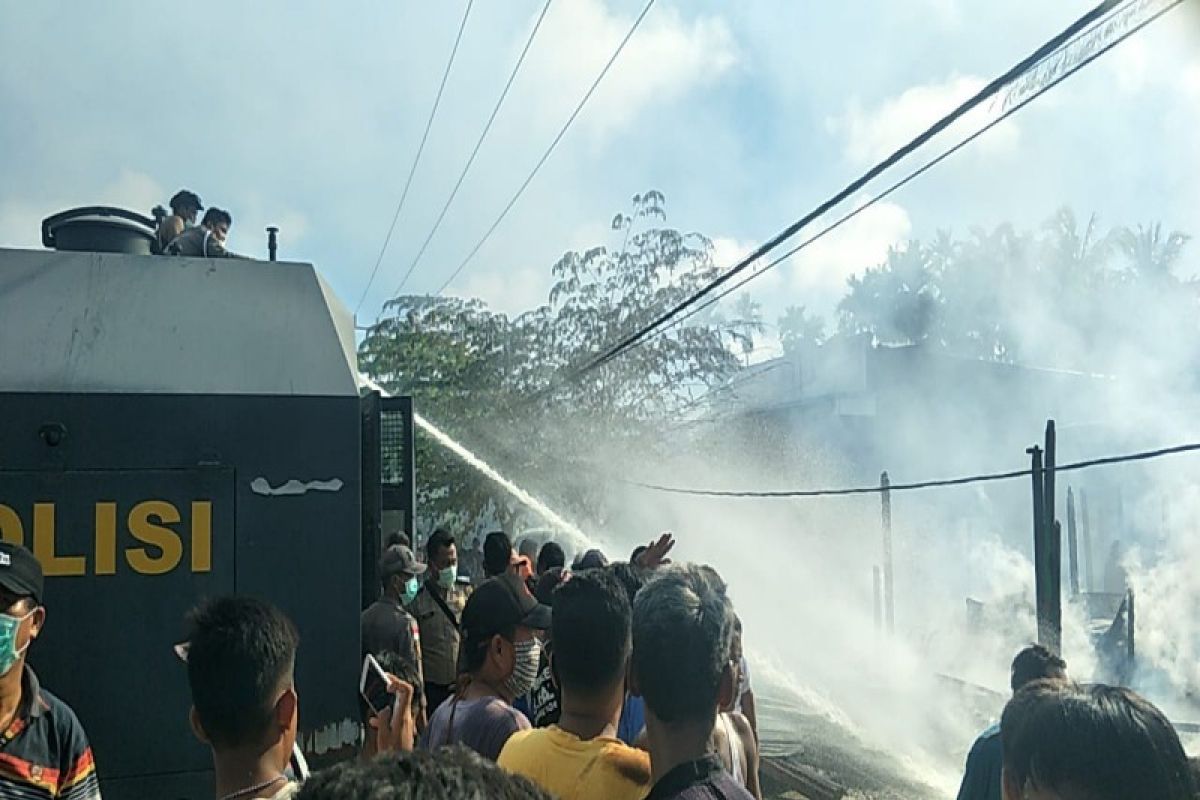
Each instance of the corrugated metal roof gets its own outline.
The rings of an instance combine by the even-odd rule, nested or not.
[[[334,396],[357,395],[353,319],[311,265],[298,263],[0,249],[0,392],[125,392]]]

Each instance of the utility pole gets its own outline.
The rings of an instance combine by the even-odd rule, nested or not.
[[[881,570],[878,565],[874,565],[872,569],[873,573],[873,597],[874,627],[877,634],[882,631],[882,624],[883,612],[882,603]]]
[[[1056,440],[1054,421],[1049,419],[1046,426],[1045,451],[1036,446],[1030,447],[1033,496],[1035,591],[1038,627],[1038,641],[1056,654],[1061,651],[1061,527],[1054,518],[1054,507]]]
[[[888,474],[885,470],[880,477],[882,509],[883,562],[883,579],[884,601],[887,629],[889,635],[894,633],[895,627],[893,556],[892,531],[892,520],[890,490],[890,480]]]
[[[1083,557],[1085,577],[1084,584],[1088,593],[1094,592],[1096,589],[1094,577],[1093,548],[1090,527],[1090,518],[1086,492],[1081,488],[1080,495],[1080,507],[1082,526],[1082,539]]]
[[[1077,531],[1074,497],[1072,487],[1068,486],[1067,497],[1067,518],[1069,563],[1068,568],[1071,597],[1076,598],[1080,592]]]

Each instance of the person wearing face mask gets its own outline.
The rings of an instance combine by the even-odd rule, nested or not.
[[[421,740],[422,748],[432,749],[457,743],[463,744],[489,760],[495,760],[512,734],[531,728],[528,718],[512,707],[513,699],[528,692],[536,676],[541,654],[536,632],[548,629],[551,623],[551,608],[539,603],[516,575],[506,574],[486,581],[478,587],[467,602],[462,615],[461,676],[458,693],[435,711]]]
[[[28,649],[44,627],[46,613],[41,604],[44,580],[41,565],[30,551],[19,545],[0,541],[0,768],[0,798],[63,798],[70,800],[101,800],[92,751],[82,725],[69,707],[41,686],[26,660]]]
[[[382,591],[380,597],[360,615],[360,627],[363,655],[370,654],[377,657],[386,652],[395,653],[420,675],[422,662],[420,631],[416,620],[406,609],[411,606],[420,590],[420,579],[427,571],[426,565],[419,563],[409,547],[399,544],[388,546],[380,560],[379,571]],[[422,709],[416,716],[419,726],[425,715],[422,701]]]
[[[408,609],[418,623],[427,710],[431,713],[453,694],[457,677],[460,639],[459,623],[470,592],[457,581],[458,556],[455,539],[446,529],[436,529],[426,542],[426,580]]]
[[[210,207],[205,213],[200,225],[186,229],[166,246],[165,252],[170,255],[212,258],[245,258],[229,251],[224,247],[232,222],[232,217],[230,213],[222,209]]]

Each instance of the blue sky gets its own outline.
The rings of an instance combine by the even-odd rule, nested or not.
[[[465,2],[284,2],[184,4],[27,2],[0,0],[0,245],[38,246],[38,220],[60,208],[104,202],[147,211],[184,185],[234,213],[233,249],[257,255],[265,251],[264,225],[280,224],[283,256],[317,263],[350,308],[358,301],[399,197]],[[513,212],[452,288],[512,313],[544,301],[551,265],[563,251],[612,241],[607,222],[636,193],[655,187],[666,194],[671,225],[708,234],[726,262],[795,219],[1090,6],[1082,2],[923,0],[844,2],[659,0],[590,104]],[[889,244],[951,228],[1042,220],[1064,202],[1111,223],[1161,220],[1170,227],[1199,228],[1200,16],[1193,0],[832,238],[750,286],[772,320],[786,305],[804,304],[830,314],[847,276],[879,261]],[[436,290],[486,229],[541,153],[639,11],[643,0],[555,0],[521,74],[454,206],[407,289]],[[495,101],[543,0],[476,0],[432,135],[380,274],[359,315],[369,322],[407,270]]]

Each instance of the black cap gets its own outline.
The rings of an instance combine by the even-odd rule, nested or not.
[[[396,544],[387,547],[380,560],[379,571],[381,578],[403,573],[414,575],[420,575],[426,572],[426,566],[418,561],[410,548],[403,545]]]
[[[0,586],[13,594],[32,597],[36,603],[41,604],[44,584],[43,570],[37,559],[29,550],[22,546],[3,541],[0,545]]]
[[[551,624],[551,609],[534,598],[523,581],[510,573],[487,580],[477,587],[468,600],[462,615],[462,626],[466,639],[474,641],[480,641],[518,626],[541,630],[549,629]]]

